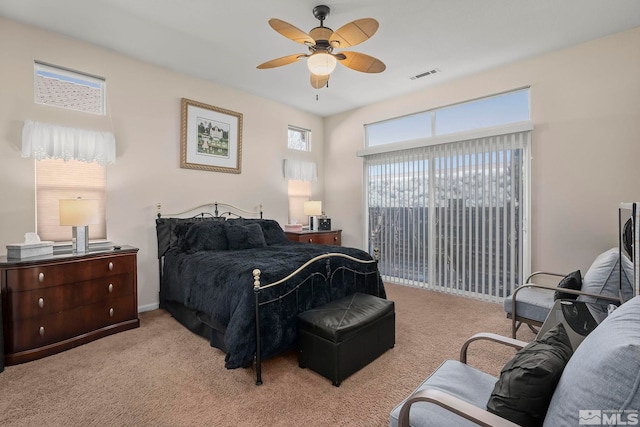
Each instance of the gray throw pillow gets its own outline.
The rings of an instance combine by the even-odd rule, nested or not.
[[[529,344],[518,352],[503,368],[487,404],[487,410],[502,417],[522,426],[540,426],[544,420],[547,410],[557,384],[565,367],[573,352],[572,347],[564,326],[560,323],[542,336]]]
[[[620,254],[619,248],[613,248],[597,256],[583,278],[583,283],[582,290],[586,292],[617,297],[621,295],[623,302],[627,301],[634,296],[633,283],[633,264],[627,257]],[[610,301],[580,295],[578,301],[596,302],[606,308]],[[622,269],[620,271],[620,262],[622,262]]]
[[[619,415],[621,422],[617,425],[630,425],[637,424],[637,412],[640,408],[640,297],[635,297],[615,310],[592,332],[584,340],[578,347],[568,363],[554,393],[545,421],[545,426],[576,425],[590,423],[584,417],[597,410],[603,418],[596,425],[612,424]],[[609,418],[609,422],[604,420],[605,415]]]

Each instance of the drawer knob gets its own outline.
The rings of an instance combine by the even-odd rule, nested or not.
[[[334,236],[333,240],[336,241],[338,240],[337,236]]]
[[[113,292],[113,284],[110,283],[108,287],[108,290],[110,293]]]
[[[112,308],[110,308],[109,312],[109,316],[112,317],[113,317],[114,313],[114,309]]]
[[[311,243],[313,243],[313,239],[311,238],[309,238],[308,242]]]
[[[44,306],[44,300],[43,298],[39,298],[38,301],[38,306],[41,308],[45,307]]]
[[[45,273],[40,272],[38,276],[38,279],[40,283],[44,282],[45,275],[43,274]]]
[[[109,262],[108,267],[109,270],[112,271],[114,267],[114,266],[113,262]]]
[[[41,337],[42,335],[42,338],[45,334],[45,329],[42,325],[39,329],[39,333]]]

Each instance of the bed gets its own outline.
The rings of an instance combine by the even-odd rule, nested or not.
[[[173,317],[190,330],[208,339],[211,345],[225,352],[225,368],[232,369],[256,365],[256,384],[261,384],[261,361],[295,347],[297,336],[297,314],[354,293],[359,292],[386,298],[385,290],[375,260],[366,252],[356,248],[293,242],[289,241],[277,221],[263,218],[262,209],[247,211],[225,204],[214,202],[178,214],[162,215],[159,204],[156,221],[160,282],[160,307],[170,312]]]

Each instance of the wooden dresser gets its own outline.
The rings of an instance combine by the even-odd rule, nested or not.
[[[305,231],[296,232],[286,231],[285,234],[290,241],[309,243],[341,245],[341,230],[330,230],[324,231],[316,230],[312,231],[304,230]]]
[[[137,248],[124,246],[119,250],[105,250],[91,251],[84,254],[67,254],[35,257],[13,261],[0,256],[0,282],[5,361],[6,365],[19,364],[57,353],[102,337],[139,326],[137,307]]]

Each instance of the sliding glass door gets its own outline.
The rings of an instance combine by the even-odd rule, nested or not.
[[[378,252],[380,270],[387,280],[488,299],[497,300],[507,295],[522,282],[526,224],[528,208],[528,152],[530,131],[522,131],[373,154],[365,156],[365,178],[367,190],[368,236],[370,252]]]

